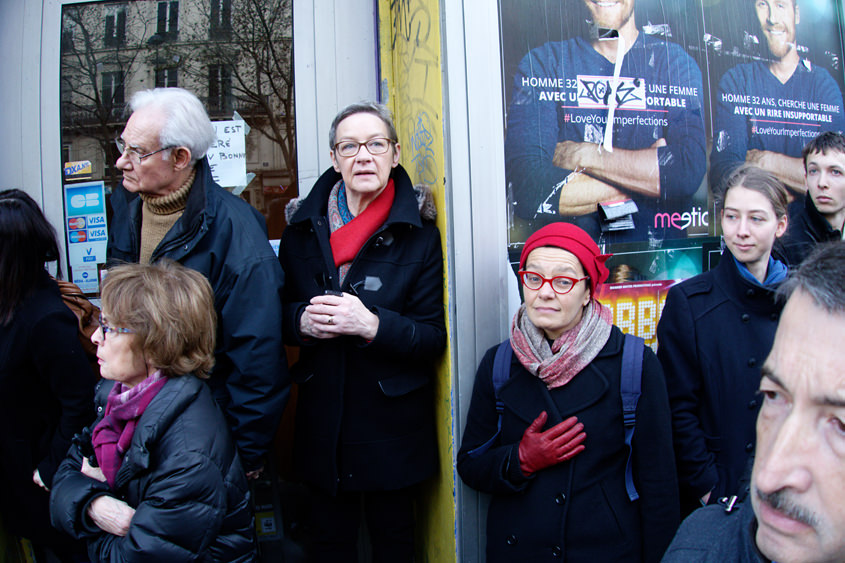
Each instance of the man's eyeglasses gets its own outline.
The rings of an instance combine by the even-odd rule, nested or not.
[[[518,274],[524,286],[531,290],[539,290],[544,284],[548,282],[555,293],[562,295],[569,293],[577,283],[589,279],[589,276],[578,278],[573,278],[566,276],[558,276],[548,279],[534,272],[526,271],[519,271]]]
[[[145,159],[160,152],[171,149],[176,147],[169,146],[161,148],[155,151],[149,153],[143,154],[135,148],[126,145],[122,138],[117,138],[114,142],[121,155],[128,154],[128,156],[133,162],[140,163]]]
[[[337,143],[334,147],[336,153],[342,157],[351,157],[355,156],[359,153],[361,146],[365,146],[371,155],[378,155],[386,153],[390,147],[393,141],[386,138],[373,138],[364,143],[348,140]]]
[[[135,331],[131,329],[119,327],[113,327],[109,326],[107,322],[101,314],[98,317],[98,321],[99,325],[102,330],[103,334],[103,339],[105,342],[108,332],[116,333],[134,333]]]

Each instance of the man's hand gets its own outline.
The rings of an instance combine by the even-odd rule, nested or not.
[[[749,149],[746,154],[746,163],[757,166],[774,174],[791,191],[791,195],[796,194],[801,195],[806,192],[805,177],[805,172],[802,158],[796,157],[790,157],[780,153],[765,150]]]
[[[559,213],[563,216],[579,216],[597,211],[597,204],[628,199],[629,195],[613,186],[586,174],[574,174],[567,183],[561,188],[559,203]]]
[[[127,535],[135,510],[126,503],[113,497],[104,495],[96,498],[89,506],[87,513],[96,526],[110,534],[123,537]]]
[[[553,164],[564,169],[581,171],[596,179],[650,197],[658,197],[660,193],[660,168],[658,162],[658,148],[668,146],[664,138],[659,138],[648,148],[632,150],[614,147],[612,152],[602,150],[601,145],[585,142],[564,141],[557,143],[553,157]],[[599,199],[592,203],[597,204]]]
[[[584,167],[583,163],[586,159],[586,151],[600,152],[600,146],[592,143],[586,143],[570,141],[563,141],[556,144],[553,159],[553,164],[558,167],[570,170],[576,170]]]

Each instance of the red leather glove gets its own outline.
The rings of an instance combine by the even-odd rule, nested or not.
[[[542,469],[552,466],[571,459],[586,448],[582,443],[587,436],[583,431],[584,426],[573,416],[545,431],[541,431],[548,417],[544,410],[525,431],[519,445],[519,458],[521,471],[527,476]]]

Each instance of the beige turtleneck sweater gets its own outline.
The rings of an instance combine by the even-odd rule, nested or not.
[[[140,196],[143,202],[142,211],[141,238],[139,263],[148,264],[155,249],[178,220],[184,211],[189,193],[196,174],[195,169],[184,184],[176,191],[163,196],[153,196],[141,193]]]

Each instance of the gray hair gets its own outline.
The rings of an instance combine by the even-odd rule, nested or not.
[[[336,115],[331,125],[329,135],[330,150],[333,151],[336,143],[336,138],[337,128],[340,122],[352,115],[360,113],[368,113],[376,116],[384,122],[388,130],[389,139],[394,143],[398,143],[398,136],[394,125],[391,111],[385,105],[370,101],[364,101],[348,105]]]
[[[777,290],[778,297],[784,301],[790,297],[797,289],[810,296],[816,304],[830,314],[845,314],[845,241],[835,241],[829,243],[821,244],[805,259],[797,270],[792,271],[789,277]]]
[[[148,106],[153,106],[163,111],[166,117],[159,136],[161,147],[187,147],[191,153],[192,163],[204,157],[207,151],[216,140],[216,132],[201,101],[193,93],[181,88],[157,88],[137,92],[133,95],[129,103],[129,108],[133,112]]]

